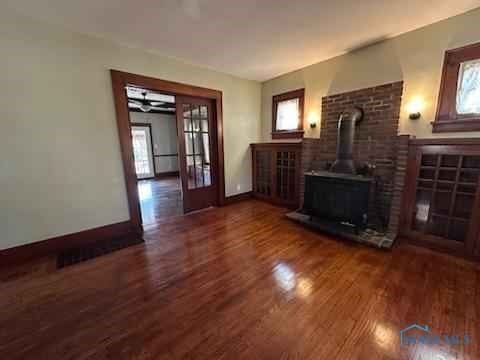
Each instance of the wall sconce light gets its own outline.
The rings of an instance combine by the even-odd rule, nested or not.
[[[419,112],[413,112],[415,113],[410,113],[409,116],[410,119],[413,120],[417,120],[421,117],[421,113]]]
[[[421,110],[422,110],[424,106],[424,102],[423,101],[420,97],[416,97],[411,100],[408,106],[409,116],[410,120],[418,120],[421,116]]]
[[[319,117],[317,113],[313,111],[313,112],[310,113],[308,117],[308,120],[310,128],[313,129],[317,127],[317,122],[318,124]]]

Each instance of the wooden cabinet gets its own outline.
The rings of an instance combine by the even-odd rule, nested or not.
[[[480,220],[480,142],[476,140],[449,140],[444,143],[438,140],[412,141],[409,152],[409,166],[407,174],[405,193],[405,211],[403,221],[404,235],[423,245],[470,257],[480,256],[479,226]]]
[[[301,166],[301,143],[260,143],[251,145],[252,152],[253,196],[278,204],[294,208],[298,206],[299,202],[299,189]]]

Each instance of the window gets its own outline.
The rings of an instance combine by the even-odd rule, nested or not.
[[[480,131],[480,43],[461,48],[447,51],[445,57],[443,73],[436,119],[433,125],[433,132],[477,131]]]
[[[272,139],[298,138],[303,137],[303,123],[304,101],[304,89],[301,89],[274,96],[272,106]]]
[[[467,114],[480,114],[480,59],[476,60],[464,62],[460,64],[460,68],[458,82],[457,97],[456,110],[458,114],[466,115]]]

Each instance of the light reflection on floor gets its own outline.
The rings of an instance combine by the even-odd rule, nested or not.
[[[382,349],[386,351],[391,351],[394,346],[398,343],[399,339],[399,333],[397,329],[393,329],[388,325],[384,323],[380,323],[376,322],[373,326],[374,326],[374,331],[373,331],[375,343]]]
[[[273,275],[277,283],[282,290],[288,293],[290,293],[304,299],[309,297],[312,293],[313,285],[312,281],[308,277],[304,276],[299,276],[294,272],[290,266],[282,262],[280,262],[274,266],[273,271]]]
[[[174,216],[183,215],[183,206],[180,187],[180,181],[177,175],[172,177],[141,180],[138,181],[137,185],[141,211],[142,219],[142,223],[146,225],[155,223],[159,220]]]
[[[140,200],[141,201],[150,200],[152,197],[152,186],[151,182],[150,182],[143,181],[138,183],[138,196]]]
[[[142,201],[152,199],[152,189],[151,182],[139,182],[138,184],[138,188],[139,200]]]
[[[288,292],[294,289],[296,285],[296,281],[295,274],[289,266],[283,263],[278,263],[274,268],[274,276],[278,284],[284,291]]]

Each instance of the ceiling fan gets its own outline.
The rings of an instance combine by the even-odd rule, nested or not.
[[[147,94],[146,90],[145,92],[142,92],[143,99],[135,99],[129,98],[128,100],[129,104],[134,104],[138,106],[140,110],[144,112],[148,112],[152,110],[152,109],[162,105],[166,103],[162,102],[161,102],[149,100],[146,99]]]

